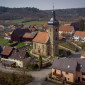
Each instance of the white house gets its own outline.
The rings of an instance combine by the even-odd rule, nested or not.
[[[65,25],[64,26],[60,26],[59,29],[59,36],[64,36],[61,34],[65,33],[63,34],[69,34],[67,35],[72,36],[73,35],[75,31],[73,26]]]
[[[73,37],[75,41],[78,41],[85,42],[85,31],[76,31]]]

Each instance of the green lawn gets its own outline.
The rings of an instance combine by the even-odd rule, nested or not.
[[[25,43],[23,42],[21,43],[19,43],[19,44],[15,46],[15,48],[19,48],[25,46]]]
[[[0,39],[0,45],[5,46],[9,46],[14,44],[16,42],[12,43],[9,43],[9,40],[1,39]]]
[[[32,24],[40,25],[47,24],[47,21],[33,21],[29,22],[23,23],[25,25],[34,25]]]
[[[17,20],[12,20],[12,22],[17,23],[21,22],[25,19],[15,19]]]

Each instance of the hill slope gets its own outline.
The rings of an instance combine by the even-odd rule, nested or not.
[[[36,19],[34,20],[39,19],[48,19],[51,15],[51,10],[40,10],[36,8],[14,8],[0,7],[0,20],[8,20],[19,19],[23,18],[32,19]],[[76,8],[72,9],[64,9],[56,10],[56,13],[58,18],[74,18],[85,17],[85,8]]]

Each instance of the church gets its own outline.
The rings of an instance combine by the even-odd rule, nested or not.
[[[32,53],[45,56],[56,56],[58,53],[58,40],[59,42],[58,36],[59,28],[59,24],[58,20],[56,20],[55,12],[53,9],[52,14],[52,18],[51,18],[49,22],[48,20],[48,32],[39,32],[33,40],[33,46]]]

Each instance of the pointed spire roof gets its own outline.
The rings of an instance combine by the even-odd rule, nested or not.
[[[54,7],[54,3],[53,5],[52,18],[51,17],[50,21],[48,21],[48,25],[54,25],[59,26],[59,23],[57,19],[56,21],[56,17]]]

